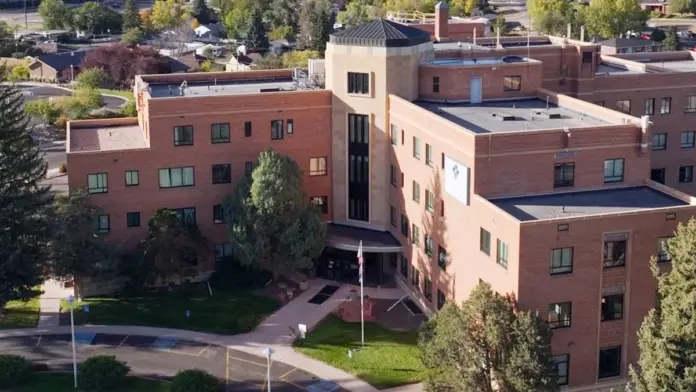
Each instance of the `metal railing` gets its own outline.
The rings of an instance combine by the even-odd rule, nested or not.
[[[395,22],[402,23],[410,23],[431,24],[435,23],[436,13],[425,13],[418,11],[411,12],[397,11],[388,11],[387,14],[387,19]]]

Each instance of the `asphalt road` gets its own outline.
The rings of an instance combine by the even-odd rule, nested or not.
[[[31,101],[39,99],[68,96],[71,95],[70,91],[58,88],[48,86],[34,87],[23,87],[20,85],[24,94],[25,101]],[[115,110],[122,106],[126,101],[121,98],[106,96],[102,96],[102,100],[105,108]]]
[[[98,354],[113,355],[129,364],[132,374],[165,379],[171,377],[181,370],[196,368],[207,371],[221,379],[225,383],[227,392],[258,392],[266,390],[266,361],[262,358],[220,346],[216,346],[189,341],[178,340],[174,338],[125,335],[113,335],[89,333],[76,333],[76,356],[79,361]],[[0,339],[0,353],[21,355],[30,360],[47,364],[51,369],[64,370],[72,370],[71,335],[43,335],[41,336],[13,337]],[[301,391],[336,392],[342,391],[336,384],[318,379],[310,374],[291,366],[276,362],[271,365],[271,389],[275,392],[297,392]]]

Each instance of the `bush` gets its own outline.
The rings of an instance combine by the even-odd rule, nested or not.
[[[59,168],[59,172],[63,174],[67,173],[67,164],[64,162],[63,164],[62,162]]]
[[[31,362],[21,356],[13,355],[0,355],[0,389],[11,388],[21,384],[30,377],[32,370],[32,366]]]
[[[203,392],[212,391],[210,392],[220,391],[220,381],[214,376],[202,370],[193,369],[181,371],[172,379],[170,386],[170,392]]]
[[[76,78],[76,82],[78,89],[97,89],[101,88],[105,86],[107,77],[105,73],[102,69],[95,67],[81,71]]]
[[[137,112],[136,103],[132,101],[130,101],[122,107],[121,111],[121,115],[124,117],[137,117]]]
[[[87,390],[96,390],[101,391],[115,388],[123,385],[130,368],[123,362],[118,361],[114,356],[98,355],[88,359],[79,365],[78,377],[80,388]]]

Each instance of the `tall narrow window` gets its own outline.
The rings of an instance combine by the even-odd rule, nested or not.
[[[553,357],[556,376],[558,385],[563,386],[568,385],[569,373],[569,368],[570,354],[563,354],[561,355],[557,355]]]
[[[393,124],[391,124],[390,129],[390,136],[391,144],[393,145],[397,145],[398,141],[398,131],[397,127]]]
[[[653,115],[655,111],[655,98],[647,98],[646,100],[645,98],[644,111],[644,115]]]
[[[507,244],[499,239],[497,241],[497,263],[507,269],[508,265],[508,255],[509,249]]]
[[[624,266],[626,261],[626,247],[627,243],[626,240],[605,241],[605,239],[604,246],[603,263],[605,268],[617,267]]]
[[[671,112],[671,97],[663,97],[661,101],[661,109],[660,114],[664,114],[663,115],[672,113]]]
[[[425,148],[426,156],[425,161],[426,165],[430,166],[431,168],[433,165],[433,152],[432,147],[431,145],[426,143]]]
[[[491,236],[489,232],[486,230],[482,228],[480,228],[480,250],[485,254],[490,256]]]
[[[658,242],[658,246],[657,259],[658,262],[667,262],[671,261],[671,257],[669,253],[669,240],[675,237],[668,237],[664,238],[660,238]]]
[[[616,294],[614,295],[608,295],[602,297],[601,306],[601,321],[607,321],[618,320],[622,319],[623,315],[623,310],[624,294]]]
[[[439,93],[440,91],[440,79],[438,76],[434,76],[432,80],[432,87],[433,93]]]
[[[252,175],[253,169],[253,162],[245,162],[245,176],[249,177]]]
[[[370,163],[369,159],[370,151],[370,131],[369,116],[360,114],[354,114],[350,113],[348,119],[348,218],[354,220],[365,221],[369,221],[369,197],[370,175]]]
[[[432,213],[434,210],[435,199],[434,194],[433,192],[427,189],[426,188],[425,195],[425,210]]]
[[[290,135],[294,133],[294,123],[293,119],[287,119],[286,122],[286,133]]]
[[[685,97],[685,101],[684,112],[687,113],[691,113],[696,112],[696,96],[687,96]]]
[[[446,270],[446,268],[448,264],[448,258],[446,249],[441,246],[438,246],[438,265],[442,270]]]
[[[414,181],[413,180],[412,187],[412,200],[417,203],[420,203],[420,186],[418,182]]]
[[[599,356],[599,373],[598,378],[618,377],[621,373],[621,346],[617,346],[615,347],[609,347],[600,349]]]
[[[348,72],[348,94],[357,94],[368,95],[370,92],[370,79],[368,73],[364,73]]]
[[[139,174],[138,170],[131,170],[125,172],[125,183],[127,187],[136,186],[140,185],[139,184]]]
[[[682,183],[689,183],[693,181],[693,165],[688,165],[690,166],[681,166],[679,169],[679,182]]]
[[[220,224],[224,223],[224,210],[222,205],[214,205],[213,208],[213,223],[216,224]]]
[[[271,140],[278,140],[283,139],[284,135],[283,124],[283,120],[272,120],[271,123]]]
[[[420,160],[421,154],[421,150],[420,139],[416,137],[413,137],[413,157],[416,159]]]
[[[252,122],[250,121],[245,121],[244,126],[244,136],[247,137],[251,137],[252,135]]]

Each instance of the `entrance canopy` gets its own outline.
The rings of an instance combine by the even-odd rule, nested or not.
[[[403,248],[399,241],[388,231],[379,231],[331,223],[327,225],[327,246],[337,249],[357,252],[361,240],[363,243],[363,252],[386,253],[394,253],[401,252]]]

